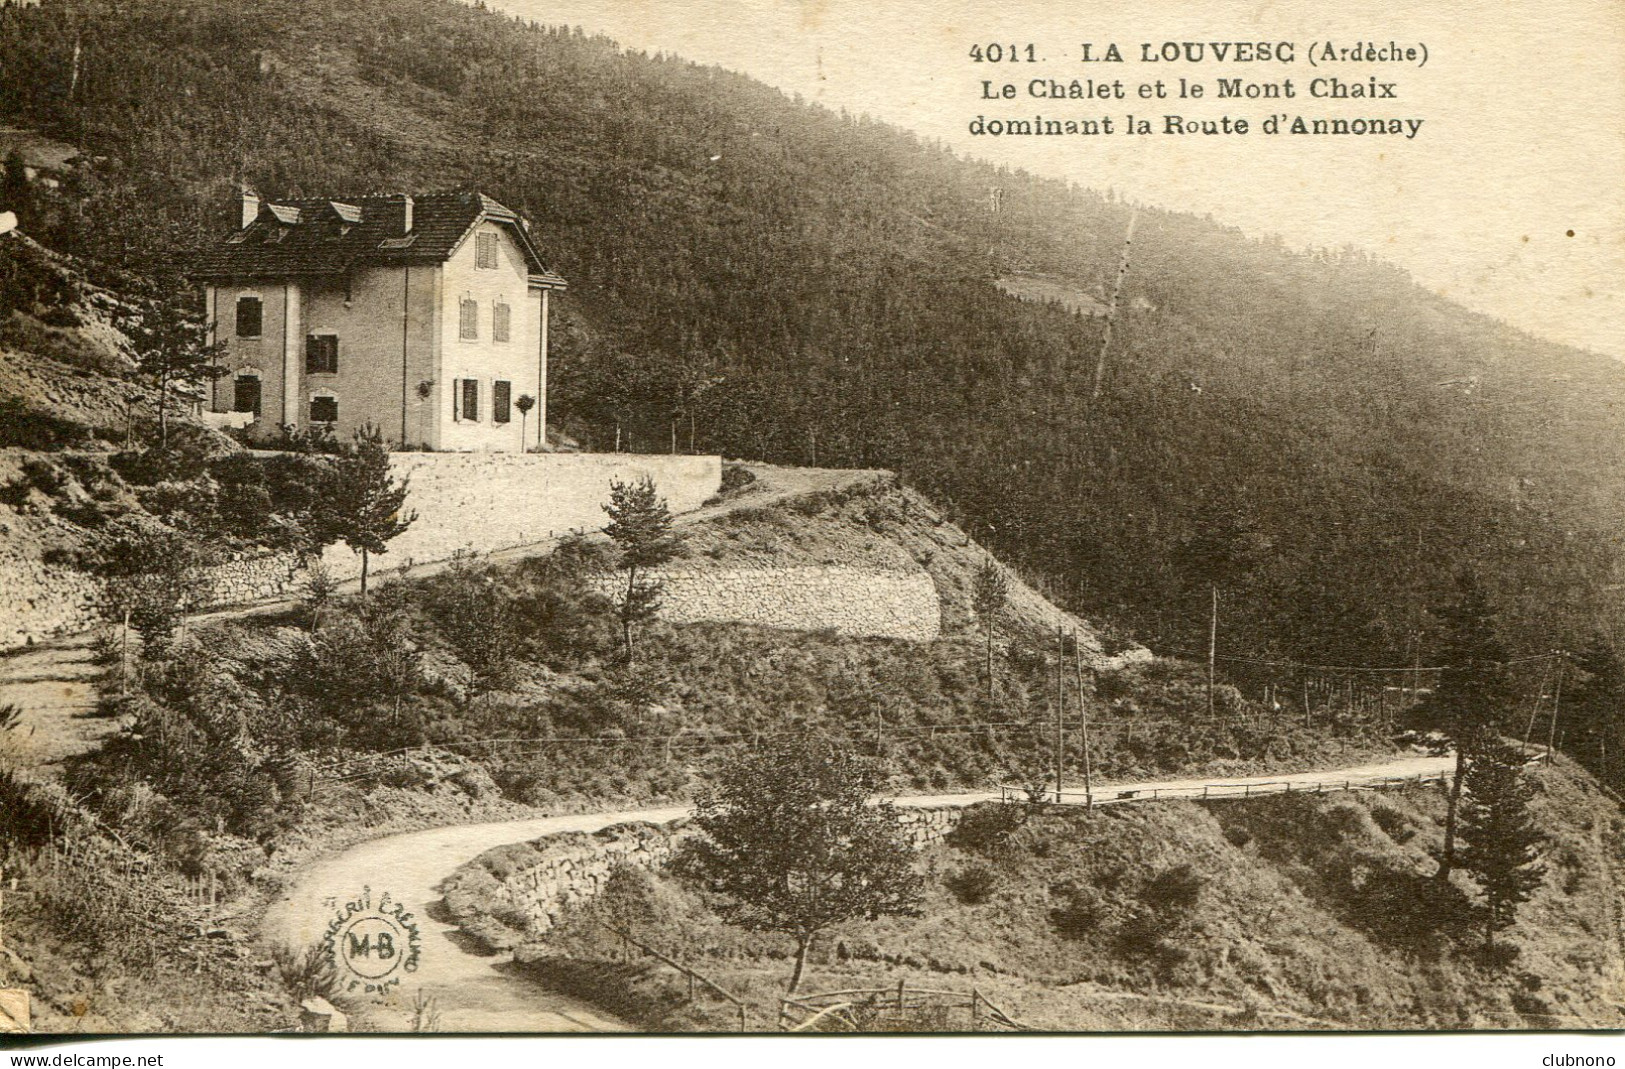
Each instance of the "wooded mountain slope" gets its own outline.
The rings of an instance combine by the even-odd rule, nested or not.
[[[23,227],[50,245],[124,267],[161,271],[230,224],[229,196],[241,180],[274,197],[475,186],[529,216],[542,249],[573,287],[559,307],[555,411],[565,430],[601,449],[621,431],[639,449],[693,448],[786,463],[892,468],[955,514],[980,541],[1047,578],[1078,612],[1115,619],[1160,648],[1196,647],[1205,639],[1210,582],[1221,585],[1223,650],[1334,663],[1428,663],[1429,616],[1460,564],[1477,563],[1500,598],[1515,652],[1569,642],[1603,618],[1616,568],[1625,373],[1612,359],[1541,342],[1420,290],[1399,270],[1352,250],[1299,253],[1186,214],[1142,209],[1102,398],[1089,400],[1102,320],[1006,294],[998,279],[1041,276],[1098,297],[1114,276],[1130,206],[1100,193],[960,159],[903,131],[808,105],[741,76],[440,0],[377,0],[361,6],[273,0],[237,10],[201,0],[50,0],[0,14],[0,118],[79,145],[88,156],[55,193],[28,194]]]

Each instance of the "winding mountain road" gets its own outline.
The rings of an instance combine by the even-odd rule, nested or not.
[[[415,914],[422,942],[419,966],[408,984],[396,990],[380,1009],[380,1019],[398,1012],[401,1029],[406,1029],[413,1000],[419,993],[436,999],[441,1032],[563,1032],[632,1030],[632,1025],[549,989],[522,975],[505,955],[489,956],[474,950],[455,926],[441,919],[439,884],[461,865],[494,847],[563,832],[589,832],[627,821],[671,822],[689,814],[686,806],[451,826],[389,836],[350,847],[313,862],[296,876],[287,894],[267,912],[259,931],[264,944],[304,948],[319,941],[336,907],[370,889],[375,899],[386,891]],[[1369,786],[1400,778],[1434,777],[1450,769],[1454,757],[1412,756],[1359,766],[1284,775],[1223,780],[1231,787],[1290,784],[1308,790],[1317,782]],[[1096,786],[1096,799],[1118,804],[1150,799],[1151,794],[1187,791],[1216,783],[1209,778]],[[996,792],[897,797],[896,804],[907,807],[965,806],[998,798]]]

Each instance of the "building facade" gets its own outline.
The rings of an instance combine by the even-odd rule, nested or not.
[[[234,413],[255,440],[275,440],[284,426],[306,432],[326,429],[343,438],[372,423],[393,446],[451,451],[519,451],[545,443],[550,298],[567,284],[544,264],[519,215],[479,192],[374,196],[341,200],[268,201],[246,192],[241,196],[238,228],[202,255],[192,273],[205,287],[206,312],[225,372],[214,382],[210,407],[216,413]]]

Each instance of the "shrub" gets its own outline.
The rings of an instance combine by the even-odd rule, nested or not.
[[[1172,909],[1185,909],[1195,906],[1206,881],[1188,862],[1163,871],[1146,884],[1140,893],[1140,900],[1161,915]]]
[[[303,952],[286,945],[272,947],[272,960],[286,992],[293,1001],[299,1002],[312,997],[330,998],[338,991],[338,979],[331,957],[321,943],[309,945]]]
[[[1050,910],[1048,916],[1051,925],[1062,937],[1074,940],[1082,939],[1099,928],[1107,910],[1107,904],[1099,891],[1092,887],[1068,883],[1051,891],[1061,897],[1061,904]]]
[[[973,806],[965,812],[957,825],[945,838],[946,843],[956,849],[990,858],[1001,856],[1011,850],[1013,834],[1025,823],[1025,810],[1021,807],[1000,803]]]
[[[991,867],[977,864],[961,869],[944,879],[944,884],[960,903],[967,905],[980,905],[990,900],[999,883],[999,876]]]
[[[80,442],[89,436],[89,430],[85,425],[55,414],[32,408],[20,397],[0,398],[0,447],[17,447],[41,451],[63,448]]]
[[[757,481],[753,472],[740,465],[726,465],[722,468],[720,491],[722,495],[727,495],[743,489],[753,484]]]

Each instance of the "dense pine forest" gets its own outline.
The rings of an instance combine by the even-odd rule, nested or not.
[[[893,468],[1079,612],[1108,621],[1161,651],[1204,648],[1216,587],[1223,654],[1356,665],[1430,663],[1439,628],[1428,608],[1448,598],[1459,569],[1474,568],[1492,592],[1513,654],[1579,646],[1615,619],[1625,420],[1625,371],[1613,359],[1543,342],[1427,293],[1397,269],[1353,249],[1296,251],[1193,216],[1143,207],[1099,397],[1091,396],[1104,319],[1007,294],[1000,279],[1035,278],[1099,299],[1111,288],[1133,204],[1127,199],[964,159],[904,131],[811,105],[741,76],[443,0],[269,0],[240,8],[202,0],[52,0],[0,12],[0,122],[43,132],[82,150],[58,191],[31,194],[22,227],[45,244],[119,270],[166,276],[231,223],[230,196],[244,181],[271,197],[476,186],[531,218],[541,248],[572,286],[558,307],[554,409],[560,430],[589,448],[692,449],[783,463]]]

